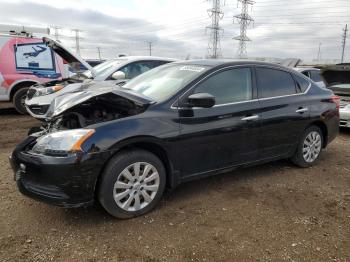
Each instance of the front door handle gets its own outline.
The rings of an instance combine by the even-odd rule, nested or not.
[[[298,108],[300,109],[296,110],[296,113],[304,113],[308,111],[310,109],[306,108]]]
[[[241,119],[243,121],[254,121],[259,119],[259,116],[257,115],[251,115],[253,116],[248,116]]]

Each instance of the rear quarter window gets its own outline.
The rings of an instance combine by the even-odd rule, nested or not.
[[[259,98],[267,98],[288,95],[296,94],[296,86],[295,82],[290,73],[281,70],[269,68],[256,68],[257,79],[258,91]]]
[[[308,71],[304,71],[300,73],[302,73],[302,74],[309,78],[310,78],[310,72]]]
[[[300,93],[304,93],[308,88],[310,84],[310,82],[303,78],[297,75],[293,75],[294,78],[296,82],[297,86],[297,92]]]
[[[320,73],[320,71],[315,70],[311,70],[313,71],[310,71],[311,79],[316,82],[321,82],[322,80]]]

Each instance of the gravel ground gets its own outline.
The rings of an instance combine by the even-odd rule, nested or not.
[[[17,115],[14,110],[2,105],[0,115],[0,261],[250,261],[350,261],[350,131],[343,130],[335,141],[324,151],[318,164],[314,167],[307,169],[297,168],[286,161],[279,161],[261,166],[237,170],[233,172],[184,184],[171,193],[165,196],[156,210],[145,216],[130,220],[117,220],[112,218],[98,206],[82,209],[63,209],[51,206],[26,198],[19,193],[13,180],[13,174],[8,163],[8,156],[15,145],[25,137],[28,128],[39,123],[28,116]]]

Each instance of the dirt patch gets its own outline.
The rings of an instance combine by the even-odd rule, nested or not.
[[[116,220],[111,217],[98,206],[82,209],[63,209],[47,205],[22,196],[17,190],[7,158],[16,143],[25,137],[29,127],[40,124],[28,116],[19,116],[12,109],[0,110],[0,261],[175,261],[350,261],[350,131],[342,131],[338,137],[324,153],[316,166],[308,169],[297,168],[286,161],[279,161],[261,166],[237,170],[233,172],[196,181],[182,185],[169,195],[165,196],[156,210],[145,216],[130,220]]]

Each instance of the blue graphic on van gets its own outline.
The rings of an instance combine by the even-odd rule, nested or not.
[[[35,51],[33,52],[29,52],[22,54],[26,57],[24,58],[35,57],[36,57],[41,53],[45,51],[46,51],[47,48],[42,46],[37,45],[36,48],[34,47],[31,48]],[[39,50],[35,49],[38,48],[39,48]]]

